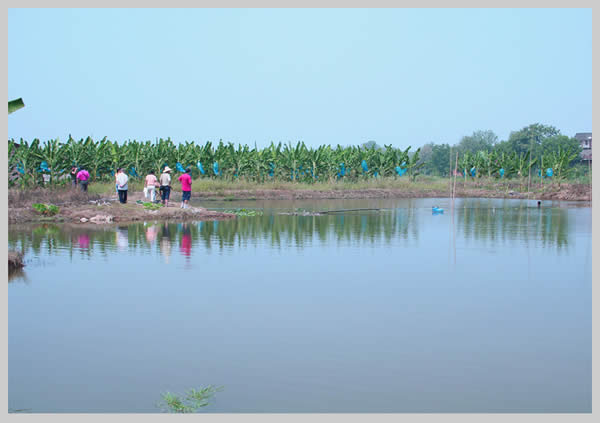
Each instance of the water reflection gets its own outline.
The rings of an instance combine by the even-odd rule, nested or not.
[[[278,249],[288,247],[304,248],[315,243],[351,243],[359,245],[378,244],[388,245],[394,240],[417,241],[420,231],[425,231],[427,213],[423,209],[409,208],[370,213],[315,216],[295,216],[271,214],[254,217],[242,217],[229,221],[175,223],[171,222],[148,222],[130,225],[89,227],[47,224],[31,226],[11,226],[9,232],[9,248],[23,250],[31,249],[36,255],[43,251],[50,253],[58,249],[89,256],[93,252],[105,255],[110,250],[127,251],[159,251],[168,264],[175,245],[179,254],[189,259],[195,245],[202,245],[207,249],[227,249],[251,245],[266,244]],[[530,242],[540,242],[544,247],[554,246],[560,249],[568,248],[569,220],[568,209],[558,208],[535,209],[523,206],[511,207],[493,207],[483,204],[466,202],[445,216],[435,216],[435,223],[451,225],[453,218],[457,235],[467,240],[488,241],[492,243],[513,241]]]
[[[555,246],[560,249],[568,246],[569,227],[568,222],[568,210],[560,208],[536,208],[528,207],[523,203],[518,206],[506,207],[495,207],[477,202],[466,202],[455,210],[458,230],[462,232],[462,236],[467,240],[471,239],[495,242],[499,240],[504,241],[519,239],[527,242],[539,240],[545,246]]]

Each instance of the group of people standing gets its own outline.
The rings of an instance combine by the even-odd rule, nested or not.
[[[158,180],[153,170],[149,172],[145,179],[144,188],[145,197],[152,202],[158,202],[156,189],[159,189],[161,201],[164,206],[168,207],[171,189],[171,169],[166,165]],[[187,168],[185,172],[177,179],[180,181],[182,190],[182,200],[180,208],[189,208],[188,204],[191,197],[191,186],[192,182],[191,173],[191,168]],[[115,186],[121,204],[127,203],[128,177],[122,168],[118,168],[115,177]]]

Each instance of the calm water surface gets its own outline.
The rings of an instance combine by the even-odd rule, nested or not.
[[[125,226],[70,226],[40,225],[9,228],[9,248],[26,251],[26,270],[8,281],[8,409],[35,412],[157,412],[161,392],[180,392],[212,384],[223,386],[205,412],[591,412],[591,220],[590,204],[545,202],[539,210],[531,200],[456,199],[453,213],[449,199],[266,201],[203,203],[210,208],[258,208],[265,215],[220,222],[163,223],[148,222]],[[378,211],[345,212],[321,216],[291,216],[277,214],[299,208],[310,210],[382,208]],[[444,215],[432,215],[432,204],[446,208]]]

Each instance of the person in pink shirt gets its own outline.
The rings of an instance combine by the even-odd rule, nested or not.
[[[178,179],[181,183],[182,193],[182,197],[181,208],[188,209],[188,203],[191,197],[191,186],[192,182],[191,173],[191,168],[188,167],[185,173],[181,175]]]
[[[88,171],[84,168],[82,167],[80,171],[77,174],[76,178],[79,182],[79,186],[80,184],[82,192],[87,192],[88,190],[88,184],[90,176]]]
[[[156,190],[155,190],[157,182],[157,179],[154,173],[154,171],[150,171],[148,175],[146,177],[145,181],[146,195],[145,193],[146,198],[150,198],[150,200],[153,204],[156,200]]]

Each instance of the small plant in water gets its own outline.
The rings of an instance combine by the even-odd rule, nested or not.
[[[235,214],[238,216],[263,216],[263,211],[244,209],[246,208],[241,208],[243,209],[228,210],[224,210],[224,213]]]
[[[162,394],[162,399],[158,406],[164,411],[174,413],[191,413],[195,412],[209,404],[208,400],[214,396],[216,392],[222,391],[224,387],[217,387],[210,385],[201,389],[191,389],[182,396],[175,394],[169,392]]]

